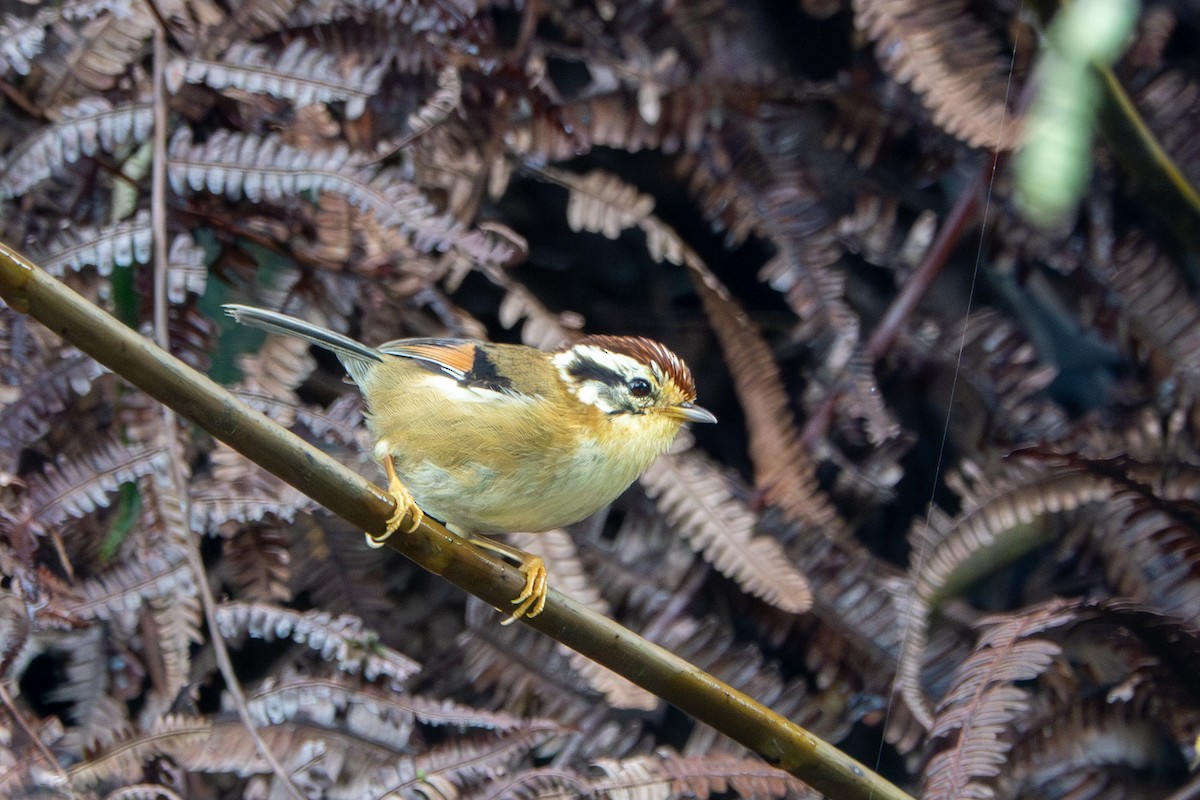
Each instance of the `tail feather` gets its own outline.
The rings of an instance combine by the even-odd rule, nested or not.
[[[343,364],[356,383],[361,385],[374,366],[384,360],[380,352],[341,334],[288,315],[255,307],[237,304],[227,304],[222,307],[238,323],[276,333],[297,336],[333,352]]]

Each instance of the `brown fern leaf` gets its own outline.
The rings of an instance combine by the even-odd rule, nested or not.
[[[73,632],[64,644],[68,644],[70,660],[65,668],[66,679],[47,695],[50,700],[70,704],[69,718],[71,725],[66,731],[60,746],[65,751],[79,754],[110,746],[118,740],[126,738],[132,733],[128,710],[124,703],[113,696],[110,664],[116,659],[127,655],[113,652],[113,642],[106,639],[104,626],[92,625],[82,630]]]
[[[191,658],[190,647],[205,640],[200,630],[201,606],[198,589],[194,581],[189,581],[173,591],[148,599],[146,603],[149,619],[145,621],[147,660],[155,669],[151,669],[156,685],[144,711],[152,709],[167,710],[190,680]]]
[[[982,407],[971,423],[975,426],[982,425],[990,437],[1006,446],[1055,440],[1067,434],[1068,419],[1063,409],[1047,398],[1045,391],[1058,375],[1058,368],[1044,362],[1028,337],[1009,319],[992,309],[981,309],[949,327],[939,338],[932,356],[943,364],[950,381],[955,374],[975,393],[973,398]],[[925,349],[911,338],[908,342],[916,348]]]
[[[859,193],[852,213],[842,217],[838,224],[839,237],[850,252],[856,252],[871,263],[892,268],[898,275],[901,281],[917,267],[925,256],[937,230],[938,216],[930,210],[923,211],[906,230],[900,229],[900,198],[867,191]]]
[[[667,750],[661,750],[655,755],[622,759],[598,759],[596,765],[604,775],[591,783],[596,796],[616,800],[662,796],[691,796],[705,800],[713,794],[732,793],[743,798],[784,797],[816,798],[821,796],[791,775],[754,758],[713,755],[698,757],[684,757]]]
[[[20,197],[43,181],[64,171],[66,165],[75,163],[82,157],[95,155],[102,150],[111,153],[128,144],[138,144],[148,139],[152,126],[152,106],[146,102],[116,106],[101,97],[89,97],[60,110],[56,123],[24,139],[0,161],[0,198]],[[74,237],[80,243],[89,241],[85,231]]]
[[[142,776],[145,762],[160,755],[174,756],[200,745],[210,736],[212,730],[208,722],[199,718],[170,715],[159,718],[149,730],[132,735],[67,770],[71,785],[78,790],[84,790],[106,781],[134,782]]]
[[[293,391],[305,380],[317,364],[309,352],[310,346],[306,341],[293,336],[269,335],[254,355],[244,355],[239,364],[243,377],[238,389],[246,394],[273,398],[285,404],[299,403]],[[274,418],[282,425],[289,428],[294,420],[286,416]]]
[[[350,169],[349,152],[344,144],[317,152],[298,150],[274,135],[260,138],[220,129],[211,135],[203,145],[193,146],[189,128],[179,128],[171,140],[168,176],[174,191],[181,194],[187,189],[223,193],[230,198],[244,197],[253,202],[293,199],[300,192],[335,191],[346,195],[354,204],[377,217],[381,223],[406,235],[420,251],[442,251],[483,236],[479,234],[464,234],[456,221],[437,213],[423,194],[397,170]]]
[[[906,634],[898,668],[897,688],[916,717],[928,729],[934,721],[921,685],[921,667],[930,614],[940,603],[979,576],[1016,557],[1049,535],[1042,529],[1045,517],[1109,498],[1113,484],[1107,479],[1078,468],[1064,467],[1046,471],[1017,467],[1007,474],[983,479],[972,464],[962,465],[965,474],[975,473],[975,486],[949,475],[946,481],[960,492],[963,509],[953,517],[936,508],[930,508],[927,520],[914,526],[911,537],[914,556],[912,589],[899,596]]]
[[[459,637],[454,658],[463,662],[463,672],[476,690],[489,692],[498,700],[500,708],[516,713],[535,699],[539,713],[566,725],[577,724],[594,708],[599,693],[574,674],[566,655],[559,650],[554,642],[529,630],[514,626],[502,627],[496,624],[496,610],[471,598],[467,606],[467,630]]]
[[[464,796],[466,800],[550,800],[554,798],[588,798],[592,796],[590,783],[588,779],[572,770],[552,767],[541,767],[519,771],[507,776],[500,776],[482,787]]]
[[[633,152],[654,148],[669,154],[696,151],[714,125],[711,110],[722,101],[707,86],[672,91],[657,97],[659,112],[653,123],[646,120],[628,94],[620,92],[590,97],[547,109],[513,125],[507,139],[507,145],[529,163],[565,161],[578,156],[597,146]]]
[[[790,404],[778,366],[767,344],[739,306],[713,274],[706,269],[693,268],[690,272],[696,290],[719,341],[746,417],[750,454],[755,466],[755,484],[765,495],[768,501],[781,507],[790,518],[804,525],[815,527],[836,538],[843,538],[847,533],[836,510],[817,485],[815,464],[805,451],[794,424]]]
[[[1200,132],[1194,110],[1200,102],[1200,82],[1183,71],[1166,70],[1137,90],[1133,98],[1158,142],[1193,186],[1200,185],[1200,147],[1197,142]]]
[[[1179,768],[1176,761],[1180,742],[1172,737],[1161,723],[1159,703],[1144,696],[1159,686],[1150,686],[1130,701],[1094,696],[1076,700],[1058,714],[1041,720],[1017,740],[1003,772],[994,782],[998,796],[1012,797],[1057,794],[1085,800],[1118,797],[1168,797],[1176,784],[1173,775]]]
[[[190,488],[191,525],[195,530],[212,531],[227,521],[260,522],[269,516],[290,521],[299,513],[314,506],[312,500],[305,495],[226,445],[219,444],[210,456],[213,470],[211,479],[194,481]]]
[[[406,795],[418,787],[446,800],[456,800],[463,787],[469,787],[508,773],[527,754],[552,737],[565,732],[561,726],[545,721],[532,721],[519,729],[499,734],[463,737],[430,749],[411,758],[404,758],[392,767],[381,771],[368,790],[369,796]]]
[[[267,602],[272,601],[289,602],[293,597],[288,584],[291,578],[290,557],[288,550],[289,538],[286,529],[272,525],[256,524],[240,528],[224,548],[224,555],[219,573],[236,591],[236,596],[252,601]]]
[[[611,616],[611,609],[587,574],[569,534],[561,529],[534,534],[514,534],[509,537],[514,545],[525,551],[543,558],[549,569],[551,585],[571,598],[599,614]],[[560,652],[567,656],[573,669],[595,690],[603,694],[608,703],[615,708],[653,710],[659,703],[658,698],[619,675],[589,659],[560,645]]]
[[[1103,558],[1109,579],[1121,595],[1142,600],[1167,613],[1186,619],[1200,619],[1200,537],[1195,524],[1200,517],[1200,493],[1194,469],[1174,473],[1179,468],[1172,464],[1157,476],[1152,485],[1140,491],[1126,489],[1116,492],[1088,529],[1090,539]]]
[[[78,272],[85,266],[95,266],[102,277],[112,275],[113,267],[149,263],[152,238],[150,227],[150,212],[142,210],[129,219],[98,228],[87,225],[60,231],[43,247],[34,250],[38,265],[56,277],[63,277],[68,269]]]
[[[375,741],[370,734],[381,734],[380,726],[368,726],[367,736],[359,736],[350,729],[359,725],[344,718],[329,718],[323,711],[323,704],[318,704],[311,716],[299,708],[295,718],[287,718],[288,707],[276,709],[285,719],[259,727],[258,734],[283,765],[294,783],[303,789],[307,796],[354,797],[378,797],[369,787],[378,782],[375,778],[398,759],[412,759],[385,734],[382,741]],[[271,767],[258,751],[241,721],[225,718],[212,721],[210,737],[176,754],[177,761],[191,772],[237,775],[242,777],[261,776],[271,786],[276,780]],[[351,711],[349,716],[358,716],[358,711]]]
[[[295,596],[308,595],[315,606],[334,614],[351,614],[373,629],[387,631],[397,612],[394,598],[389,596],[384,580],[385,566],[393,575],[398,569],[396,565],[383,562],[376,553],[363,546],[360,532],[328,524],[319,525],[313,520],[303,519],[292,529],[296,532],[291,541],[291,593]]]
[[[1178,266],[1152,243],[1135,234],[1122,239],[1114,254],[1111,268],[1105,277],[1122,302],[1124,316],[1137,338],[1145,340],[1170,358],[1174,369],[1194,384],[1200,377],[1200,311]]]
[[[377,92],[385,72],[385,63],[347,63],[333,54],[310,46],[303,38],[296,38],[278,55],[266,47],[242,41],[234,42],[223,52],[219,61],[196,58],[176,59],[166,69],[167,88],[175,94],[184,83],[203,84],[217,90],[232,89],[266,94],[291,101],[297,108],[314,103],[345,102],[345,118],[352,120],[363,115],[368,100]]]
[[[195,581],[181,553],[160,547],[161,552],[146,553],[137,559],[126,560],[92,578],[78,583],[74,588],[77,598],[63,602],[63,610],[76,619],[88,620],[93,619],[112,620],[127,630],[133,630],[144,601],[161,597],[174,592],[194,597],[196,592]]]
[[[14,366],[21,364],[22,370],[17,385],[4,387],[5,405],[0,410],[0,462],[0,470],[14,472],[16,467],[15,461],[23,448],[31,446],[43,438],[59,416],[77,396],[87,392],[95,379],[107,372],[96,361],[70,347],[39,354],[49,358],[30,358],[28,354],[15,354],[10,347],[6,355]]]
[[[1020,614],[992,618],[984,622],[983,632],[974,652],[958,669],[953,685],[939,703],[930,736],[942,744],[926,764],[923,796],[936,800],[990,796],[986,782],[1000,774],[1012,744],[1011,732],[1017,719],[1029,710],[1029,692],[1015,684],[1032,680],[1042,674],[1063,651],[1057,643],[1034,636],[1075,621],[1075,603],[1056,601]]]
[[[443,124],[462,103],[462,80],[458,69],[452,65],[444,65],[436,76],[436,89],[420,106],[407,116],[407,131],[400,137],[390,140],[379,141],[376,146],[376,152],[382,156],[396,152]],[[434,165],[446,165],[456,163],[435,157],[431,159]],[[453,201],[450,206],[455,207]]]
[[[80,518],[109,505],[109,497],[122,484],[163,469],[166,463],[166,454],[161,448],[150,446],[128,446],[111,437],[92,444],[86,451],[64,458],[60,464],[47,466],[41,474],[29,478],[29,488],[31,503],[30,516],[33,524],[43,530],[59,524],[70,517]]]
[[[662,456],[640,477],[643,486],[671,522],[716,569],[739,583],[745,590],[789,613],[802,613],[812,606],[812,595],[803,574],[790,564],[780,544],[769,536],[755,535],[756,516],[734,498],[723,478],[712,465],[695,452]]]
[[[541,173],[551,175],[569,187],[567,214],[568,225],[574,232],[587,231],[601,234],[610,239],[616,239],[622,231],[635,227],[654,210],[654,199],[648,195],[640,193],[631,185],[604,171],[596,170],[581,176],[573,176],[567,172],[543,169]]]
[[[148,7],[132,3],[103,10],[83,26],[73,38],[72,46],[60,65],[56,65],[41,92],[41,101],[47,107],[57,107],[83,94],[109,90],[134,62],[143,56],[146,44],[159,22]],[[167,2],[158,8],[159,12],[170,17],[182,9],[174,2]]]
[[[205,253],[189,234],[181,233],[172,239],[168,254],[168,265],[167,288],[168,298],[172,303],[179,304],[185,302],[189,294],[200,296],[204,295],[208,273]]]
[[[9,13],[5,13],[0,29],[0,66],[0,72],[7,73],[10,69],[21,75],[28,75],[31,70],[31,63],[42,51],[45,38],[45,28],[59,17],[59,10],[55,7],[42,7],[25,16]]]
[[[408,747],[411,728],[416,721],[426,725],[464,730],[475,728],[496,731],[518,730],[527,724],[528,718],[475,708],[452,702],[390,691],[373,685],[347,686],[344,681],[331,678],[298,675],[285,677],[279,681],[266,681],[248,699],[248,706],[255,719],[262,725],[277,724],[303,716],[329,720],[341,713],[348,721],[351,714],[368,715],[378,718],[389,729],[386,736],[369,735],[359,728],[355,734],[397,748]]]
[[[1006,102],[1009,92],[1009,68],[999,57],[999,47],[979,22],[972,18],[966,0],[938,0],[934,2],[913,2],[909,0],[854,0],[856,26],[876,43],[876,53],[884,69],[898,82],[910,84],[932,114],[933,120],[942,129],[973,146],[996,150],[1009,149],[1019,141],[1020,123],[1012,117]]]
[[[217,610],[217,622],[224,636],[231,638],[247,636],[269,640],[289,638],[310,648],[347,674],[360,674],[370,682],[382,676],[394,686],[404,685],[420,669],[419,665],[400,653],[377,643],[375,635],[363,626],[361,620],[348,615],[334,616],[326,612],[299,612],[259,603],[223,603]]]

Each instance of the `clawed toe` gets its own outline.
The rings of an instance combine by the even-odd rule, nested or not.
[[[400,528],[406,516],[411,517],[411,524],[404,532],[411,533],[417,530],[424,518],[424,513],[417,505],[410,492],[396,474],[390,456],[383,461],[388,475],[388,493],[395,503],[395,510],[387,521],[384,534],[378,535],[366,533],[367,545],[373,548],[381,548],[388,538]]]
[[[548,574],[543,561],[540,557],[527,555],[520,567],[521,572],[525,574],[526,582],[522,592],[512,601],[517,607],[509,617],[500,624],[509,625],[523,617],[530,618],[538,616],[543,610],[546,602]]]

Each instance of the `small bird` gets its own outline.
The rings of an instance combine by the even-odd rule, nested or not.
[[[369,545],[380,547],[410,513],[414,531],[426,512],[477,545],[514,559],[527,580],[506,623],[542,613],[547,589],[545,565],[540,557],[486,538],[482,534],[544,531],[577,522],[614,500],[669,446],[685,422],[717,422],[713,414],[698,406],[692,374],[684,362],[661,343],[638,337],[592,335],[553,352],[523,346],[444,338],[404,339],[370,347],[337,333],[284,314],[233,303],[223,307],[237,322],[277,333],[295,335],[335,353],[365,398],[376,460],[383,464],[396,508],[382,536],[367,535]]]

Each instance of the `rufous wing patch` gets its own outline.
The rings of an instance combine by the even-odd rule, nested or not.
[[[410,339],[388,342],[377,347],[381,352],[399,357],[408,358],[427,363],[445,372],[460,381],[464,381],[471,372],[475,362],[477,346],[473,341],[450,339]]]

